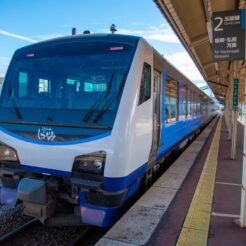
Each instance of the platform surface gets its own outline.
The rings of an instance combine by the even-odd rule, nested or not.
[[[202,175],[202,171],[207,157],[212,145],[214,134],[210,136],[200,155],[175,198],[175,200],[169,208],[149,241],[147,245],[209,245],[214,246],[223,245],[227,246],[236,245],[241,246],[246,245],[246,229],[242,228],[237,224],[240,214],[241,189],[242,175],[243,147],[243,133],[244,129],[242,124],[238,122],[237,143],[237,155],[235,160],[230,159],[231,142],[228,138],[228,131],[226,130],[224,118],[222,118],[220,137],[218,147],[218,153],[215,180],[213,188],[213,197],[211,207],[209,225],[204,225],[203,229],[207,227],[208,233],[207,238],[202,238],[204,234],[200,234],[200,238],[196,238],[199,233],[194,236],[192,234],[183,234],[184,238],[180,241],[180,236],[182,229],[185,231],[187,215],[189,216],[189,210],[198,182]],[[205,221],[202,215],[199,219]],[[198,221],[199,224],[203,223]]]
[[[238,122],[238,128],[237,155],[235,160],[230,159],[231,142],[228,138],[228,133],[225,127],[225,122],[222,116],[221,120],[210,124],[185,152],[147,192],[96,245],[116,245],[120,246],[135,245],[177,245],[181,246],[220,245],[236,245],[240,246],[246,245],[246,229],[240,227],[237,223],[240,213],[241,185],[243,153],[243,125]]]

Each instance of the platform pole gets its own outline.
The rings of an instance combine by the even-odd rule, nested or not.
[[[232,136],[231,151],[231,159],[234,160],[235,160],[236,156],[237,142],[237,111],[233,110],[232,113],[233,120],[232,129]]]
[[[241,197],[241,201],[240,218],[240,223],[241,227],[246,227],[246,131],[245,127],[246,123],[246,114],[244,114],[244,141],[243,158],[242,175],[242,180]],[[245,96],[246,94],[246,77],[244,82],[245,84]],[[244,102],[246,102],[246,95],[244,98]]]
[[[241,227],[246,227],[246,137],[245,124],[244,127],[244,142],[243,159],[242,176],[242,180],[241,197],[241,202],[240,219],[240,223]],[[244,122],[246,122],[246,115],[244,115]],[[245,80],[245,86],[246,84],[246,78]]]
[[[234,73],[232,85],[231,89],[232,93],[232,101],[231,105],[232,113],[232,126],[231,143],[231,159],[234,160],[235,160],[236,156],[237,142],[237,106],[233,105],[234,87],[235,80],[238,79],[238,62],[236,61],[234,61]],[[238,99],[238,94],[237,96],[237,101]]]
[[[230,122],[229,115],[229,111],[230,99],[229,101],[230,97],[230,91],[228,88],[226,96],[225,109],[225,114],[226,128],[229,134],[230,128],[230,127],[229,120]]]
[[[229,85],[229,97],[228,101],[229,99],[228,112],[229,125],[228,132],[228,139],[231,140],[232,138],[232,127],[233,123],[232,106],[233,90],[233,77],[231,73],[232,73],[231,71],[229,78],[230,78]]]

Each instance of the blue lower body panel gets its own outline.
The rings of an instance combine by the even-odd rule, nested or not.
[[[15,189],[5,187],[1,186],[0,187],[0,204],[11,205],[11,206],[15,206],[17,201],[17,190]]]
[[[116,222],[120,215],[120,208],[102,208],[94,207],[96,208],[83,206],[80,208],[82,219],[82,223],[94,225],[102,227],[107,227],[111,226]]]
[[[112,207],[112,208],[93,205],[87,203],[84,197],[84,193],[80,192],[79,196],[80,204],[80,209],[82,221],[83,222],[81,223],[94,225],[102,227],[107,227],[111,226],[116,222],[120,215],[121,208],[119,207]]]
[[[90,204],[86,201],[84,192],[80,192],[79,195],[80,208],[82,223],[94,225],[102,227],[108,227],[113,225],[118,219],[122,214],[122,212],[125,208],[127,203],[136,193],[141,183],[139,179],[138,181],[132,184],[129,188],[122,192],[122,199],[117,206],[111,207],[107,206],[103,206]]]

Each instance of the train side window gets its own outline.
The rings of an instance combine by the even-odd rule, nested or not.
[[[201,115],[201,97],[199,94],[197,98],[198,98],[197,110],[197,114],[200,115]]]
[[[194,92],[194,106],[195,104],[194,109],[194,115],[198,115],[198,96],[197,92]]]
[[[186,86],[183,86],[181,90],[182,94],[182,110],[183,108],[182,118],[186,118],[187,116],[187,90],[188,90]]]
[[[195,91],[192,91],[192,116],[195,116],[196,114],[196,95]]]
[[[140,89],[139,103],[137,104],[139,105],[151,98],[151,66],[149,64],[145,63],[144,64],[142,74]]]
[[[198,104],[198,93],[196,91],[196,115],[200,114],[199,113]]]
[[[208,103],[205,95],[202,99],[201,104],[201,114],[204,115],[208,113]]]
[[[165,110],[166,116],[166,121],[167,123],[172,122],[174,122],[178,120],[178,82],[168,77],[167,76],[166,87],[166,101],[165,99],[166,106]]]
[[[187,88],[187,117],[191,117],[191,113],[192,101],[192,91],[191,90]]]

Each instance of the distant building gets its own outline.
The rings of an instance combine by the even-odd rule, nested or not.
[[[0,77],[0,92],[1,94],[3,79],[4,81],[4,77]]]

